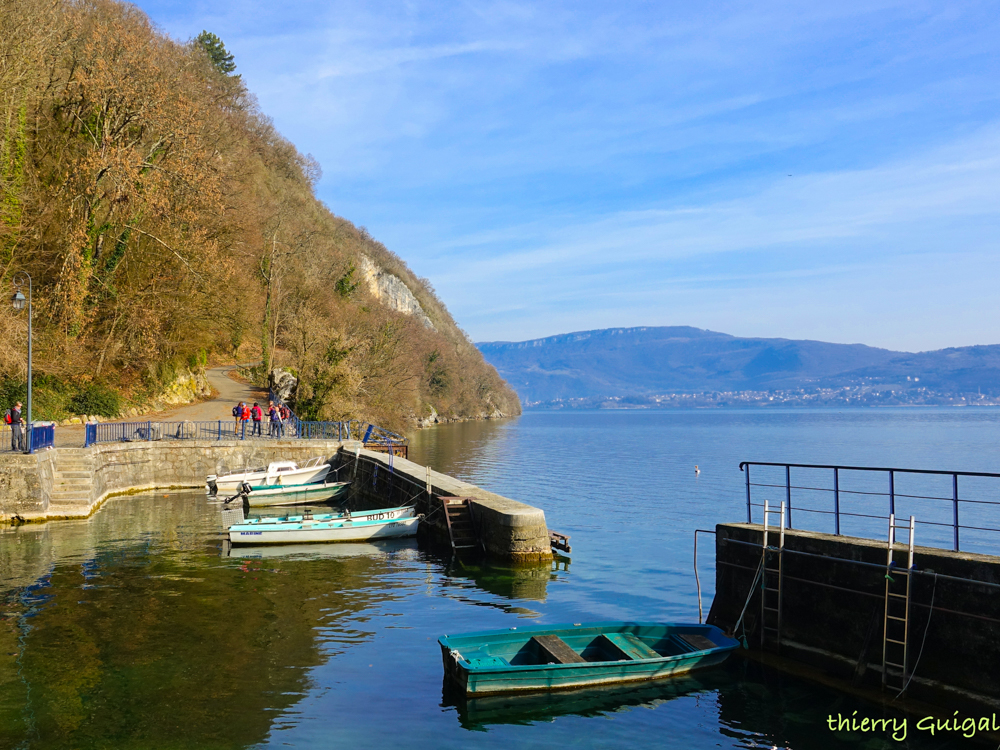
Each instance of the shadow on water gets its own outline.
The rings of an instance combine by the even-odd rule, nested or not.
[[[594,718],[624,714],[642,708],[672,715],[661,722],[674,732],[664,735],[662,746],[697,744],[702,729],[720,736],[711,745],[753,748],[804,748],[824,750],[911,748],[918,750],[981,747],[956,734],[932,736],[915,728],[921,716],[907,715],[891,707],[874,704],[778,672],[768,671],[757,663],[736,657],[717,667],[660,681],[610,687],[473,698],[465,696],[446,678],[442,687],[441,707],[453,710],[462,729],[480,732],[507,725],[536,725],[569,720],[573,717]],[[830,730],[827,717],[888,719],[887,731],[854,732]],[[710,707],[710,726],[692,727],[695,703]]]

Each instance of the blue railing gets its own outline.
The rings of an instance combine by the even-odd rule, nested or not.
[[[773,510],[785,502],[787,527],[792,528],[793,505],[796,529],[879,539],[885,539],[890,514],[900,521],[912,515],[918,528],[917,545],[996,554],[1000,533],[1000,474],[995,473],[852,466],[743,462],[739,466],[745,473],[747,523],[753,523],[756,509],[768,500]]]
[[[32,425],[30,443],[31,452],[54,447],[54,441],[55,425]]]
[[[54,425],[33,425],[31,430],[30,441],[27,427],[23,427],[22,438],[23,444],[33,452],[54,446]],[[0,430],[0,450],[7,451],[11,441],[11,433],[12,429],[10,425],[3,424]]]
[[[90,423],[86,424],[85,447],[99,443],[174,440],[253,440],[292,439],[359,440],[374,447],[389,445],[406,445],[406,438],[366,422],[354,420],[336,422],[320,421],[305,421],[294,418],[282,421],[264,419],[259,423],[230,420],[165,422],[149,421]]]

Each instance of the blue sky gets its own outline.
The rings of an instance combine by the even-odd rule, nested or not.
[[[432,284],[473,340],[519,340],[578,330],[634,325],[690,325],[734,334],[856,342],[911,351],[1000,341],[1000,14],[995,3],[841,2],[834,3],[450,2],[177,2],[145,0],[139,4],[160,28],[181,41],[208,29],[223,38],[247,83],[283,134],[323,166],[319,195],[334,212],[364,226]]]

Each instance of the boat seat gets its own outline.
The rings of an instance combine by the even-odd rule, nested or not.
[[[505,658],[497,656],[482,656],[480,657],[474,657],[466,659],[471,668],[497,668],[511,666]]]
[[[708,638],[698,634],[678,634],[678,637],[682,640],[694,650],[703,650],[716,648],[717,644]]]
[[[556,663],[560,664],[577,663],[586,663],[585,659],[577,653],[559,637],[555,635],[532,636],[531,641],[537,645],[541,653],[542,658],[550,660],[541,663]]]
[[[658,659],[663,657],[632,633],[607,633],[601,635],[598,639],[608,652],[621,654],[619,660],[625,659],[632,660]]]

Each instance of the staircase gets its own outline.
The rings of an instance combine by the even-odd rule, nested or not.
[[[89,449],[79,448],[60,448],[55,450],[52,490],[50,494],[50,508],[80,507],[88,511],[91,503],[94,479],[92,457]]]
[[[455,553],[478,548],[482,549],[482,545],[475,527],[471,498],[442,497],[447,527],[452,548]]]

